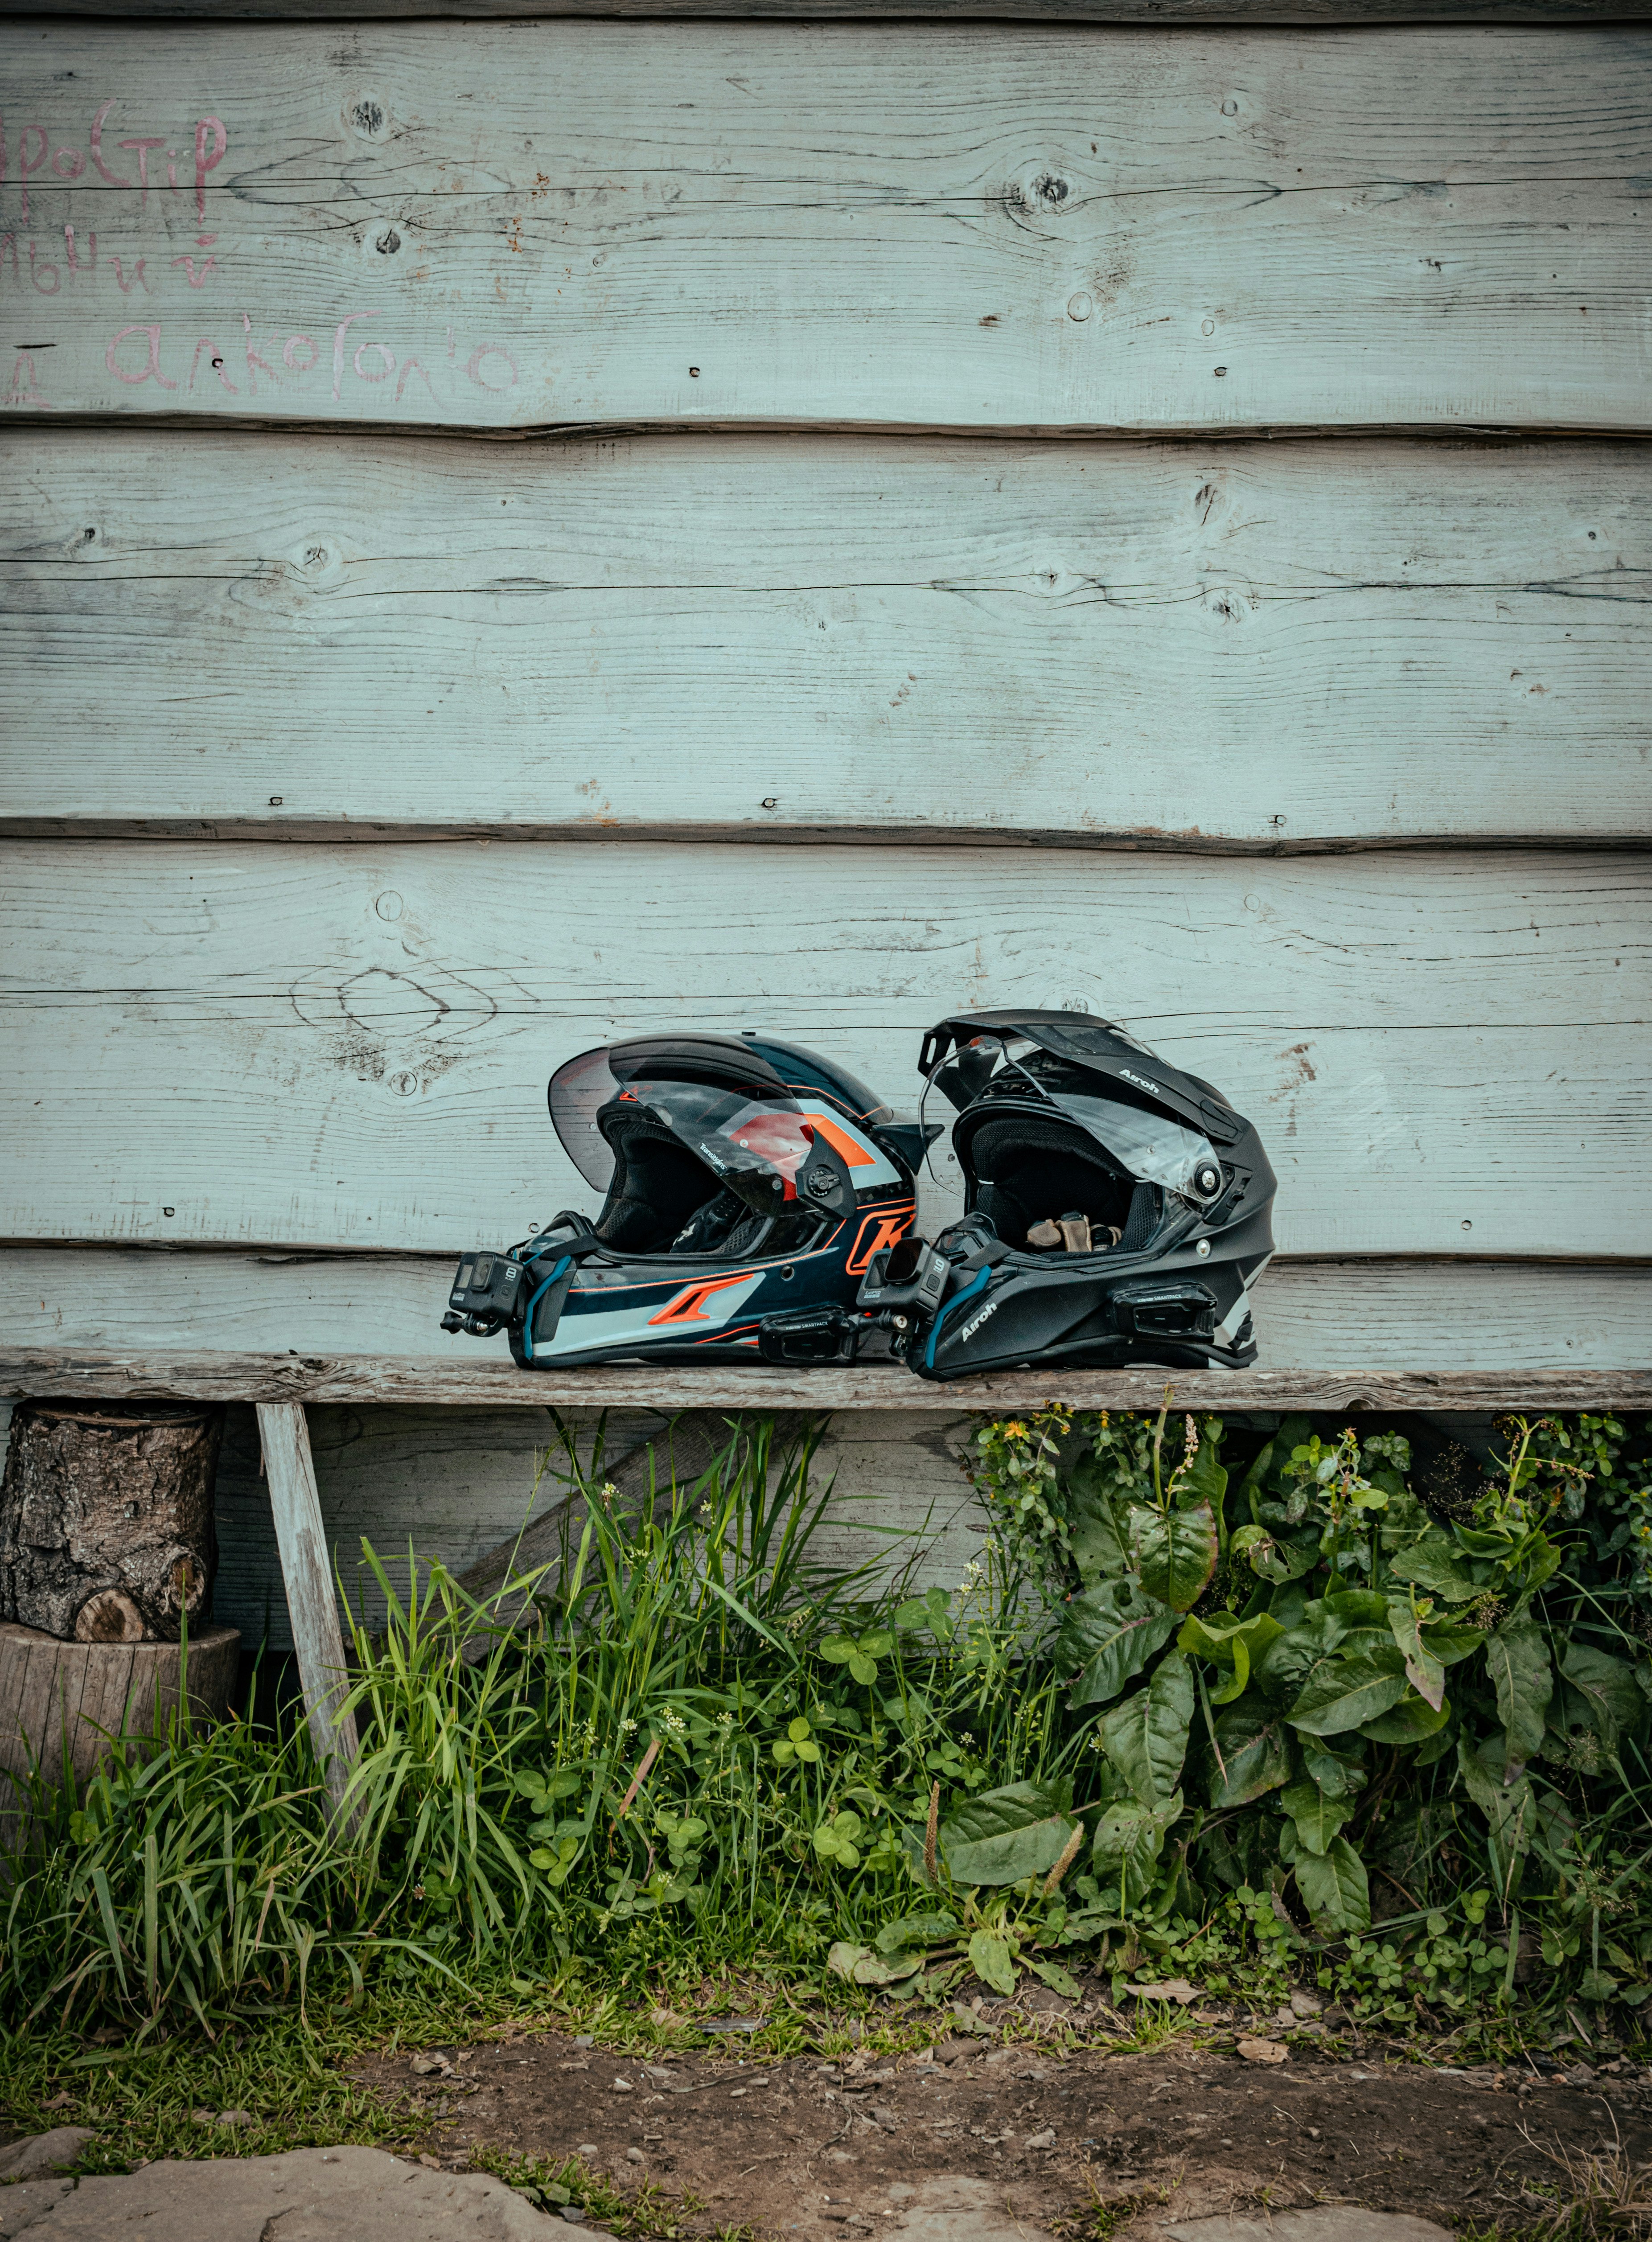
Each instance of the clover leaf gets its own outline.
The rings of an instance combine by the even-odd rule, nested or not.
[[[824,1638],[819,1646],[822,1655],[833,1663],[847,1665],[853,1680],[869,1687],[876,1681],[878,1672],[877,1659],[892,1649],[895,1639],[893,1633],[882,1628],[863,1632],[857,1639],[840,1633]]]
[[[955,1632],[950,1598],[944,1590],[932,1584],[922,1597],[906,1600],[897,1608],[894,1616],[897,1629],[903,1631],[926,1627],[942,1641],[950,1641]]]
[[[862,1833],[862,1818],[851,1810],[842,1810],[816,1828],[813,1834],[815,1849],[823,1858],[835,1862],[844,1869],[852,1869],[859,1865],[861,1856],[855,1840]]]
[[[789,1722],[787,1738],[774,1742],[771,1747],[772,1755],[777,1765],[787,1766],[795,1762],[818,1763],[821,1758],[820,1747],[811,1740],[813,1733],[810,1722],[806,1718],[800,1716]]]

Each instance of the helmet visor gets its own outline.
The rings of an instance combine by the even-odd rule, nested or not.
[[[929,1118],[930,1098],[937,1092],[961,1111],[990,1088],[1024,1091],[1085,1130],[1132,1177],[1203,1202],[1213,1197],[1223,1173],[1209,1140],[1200,1132],[1162,1113],[1074,1087],[1074,1071],[1027,1037],[980,1036],[946,1056],[934,1070],[924,1092],[920,1118]]]
[[[1223,1172],[1210,1142],[1202,1134],[1164,1115],[1098,1097],[1061,1091],[1051,1101],[1099,1143],[1134,1178],[1158,1185],[1199,1202],[1213,1198]]]
[[[616,1164],[610,1134],[633,1115],[665,1129],[706,1165],[715,1178],[759,1212],[773,1212],[796,1198],[796,1175],[810,1148],[811,1134],[801,1111],[782,1089],[760,1095],[702,1082],[652,1079],[622,1058],[616,1075],[610,1050],[602,1047],[569,1061],[552,1077],[547,1095],[551,1118],[564,1150],[585,1179],[606,1196]]]

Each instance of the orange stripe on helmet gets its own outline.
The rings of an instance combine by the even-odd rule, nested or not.
[[[802,1118],[841,1155],[849,1169],[876,1165],[876,1156],[841,1125],[824,1115],[813,1111],[807,1111]]]
[[[648,1319],[650,1327],[709,1320],[705,1312],[705,1303],[713,1295],[732,1286],[750,1281],[755,1272],[742,1272],[735,1275],[715,1279],[697,1281],[675,1296],[664,1308]]]
[[[915,1203],[910,1203],[891,1212],[870,1212],[863,1219],[851,1252],[845,1265],[846,1273],[863,1273],[876,1253],[898,1242],[910,1229],[915,1213]]]

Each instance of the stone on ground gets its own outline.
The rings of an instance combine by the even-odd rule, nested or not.
[[[1208,2217],[1162,2225],[1160,2232],[1172,2242],[1453,2242],[1448,2231],[1428,2220],[1407,2214],[1381,2213],[1357,2206],[1346,2205],[1283,2212],[1270,2218],[1252,2219],[1233,2216]]]
[[[134,2242],[164,2234],[166,2242],[540,2242],[562,2228],[492,2175],[435,2172],[410,2164],[379,2150],[345,2147],[292,2151],[265,2158],[158,2161],[130,2177],[88,2178],[62,2192],[28,2226],[29,2242]],[[0,2227],[6,2238],[20,2229]]]
[[[893,2232],[904,2242],[1028,2242],[1028,2228],[1005,2206],[1004,2185],[966,2176],[943,2175],[901,2191]]]
[[[74,2180],[65,2178],[55,2178],[0,2186],[0,2242],[8,2242],[46,2215],[62,2197],[74,2189]]]
[[[96,2137],[90,2128],[63,2126],[11,2144],[0,2151],[0,2181],[24,2181],[69,2170],[79,2159],[87,2144]]]

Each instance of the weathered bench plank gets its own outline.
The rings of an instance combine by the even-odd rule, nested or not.
[[[682,19],[769,18],[957,21],[972,17],[1068,24],[1126,23],[1165,27],[1186,23],[1327,25],[1416,21],[1419,0],[558,0],[558,16]],[[1644,0],[1429,0],[1430,23],[1591,23],[1642,20],[1649,12]],[[136,20],[335,22],[334,0],[121,0],[120,15]],[[351,20],[439,17],[469,21],[530,19],[546,15],[545,0],[352,0]],[[107,15],[111,0],[10,0],[9,13],[22,17]]]
[[[1027,1410],[1054,1399],[1081,1408],[1157,1409],[1170,1386],[1178,1408],[1330,1411],[1645,1408],[1652,1405],[1652,1368],[1613,1370],[1320,1373],[1311,1368],[1172,1373],[1155,1368],[1115,1373],[1033,1370],[926,1386],[897,1365],[812,1370],[692,1367],[674,1375],[660,1367],[603,1366],[541,1375],[522,1373],[500,1356],[406,1358],[269,1356],[104,1354],[59,1348],[0,1354],[0,1398],[89,1396],[368,1404],[445,1404],[456,1406],[752,1410]]]
[[[1635,29],[1400,28],[1320,32],[699,23],[654,27],[556,22],[386,26],[15,24],[0,37],[15,169],[5,182],[0,288],[12,311],[10,401],[23,410],[523,430],[594,424],[870,426],[1139,432],[1481,426],[1595,431],[1646,427],[1643,178],[1652,171],[1652,38]]]
[[[462,1374],[504,1359],[505,1342],[442,1338],[437,1326],[454,1266],[451,1257],[13,1246],[0,1249],[0,1352],[40,1359],[58,1345],[108,1354],[196,1353],[206,1339],[236,1357],[359,1355],[439,1363]],[[1489,1260],[1275,1260],[1259,1285],[1253,1305],[1264,1366],[1311,1364],[1326,1373],[1386,1370],[1542,1373],[1641,1368],[1652,1362],[1652,1266],[1528,1264]],[[522,1373],[525,1400],[542,1399],[543,1378]]]
[[[0,556],[0,691],[30,713],[0,743],[0,819],[16,829],[326,834],[455,831],[600,836],[957,838],[1266,850],[1408,840],[1602,840],[1651,833],[1652,452],[1634,442],[1491,446],[1393,440],[1165,446],[700,435],[516,448],[422,440],[48,427],[9,450]]]
[[[311,1741],[336,1812],[344,1801],[351,1767],[359,1750],[354,1712],[344,1708],[348,1677],[326,1537],[323,1526],[305,1410],[301,1403],[285,1400],[258,1403],[257,1422],[286,1602],[306,1708]]]
[[[1285,1252],[1553,1255],[1607,1260],[1647,1253],[1652,1211],[1647,1004],[1649,860],[1641,855],[1413,854],[1267,861],[970,849],[453,844],[393,847],[12,842],[0,896],[7,1066],[0,1078],[0,1237],[444,1250],[512,1235],[589,1196],[555,1147],[542,1102],[550,1070],[581,1048],[670,1022],[727,1031],[760,1024],[829,1050],[897,1102],[912,1102],[920,1032],[959,1004],[1087,1004],[1215,1082],[1257,1119],[1281,1178],[1276,1233]]]

